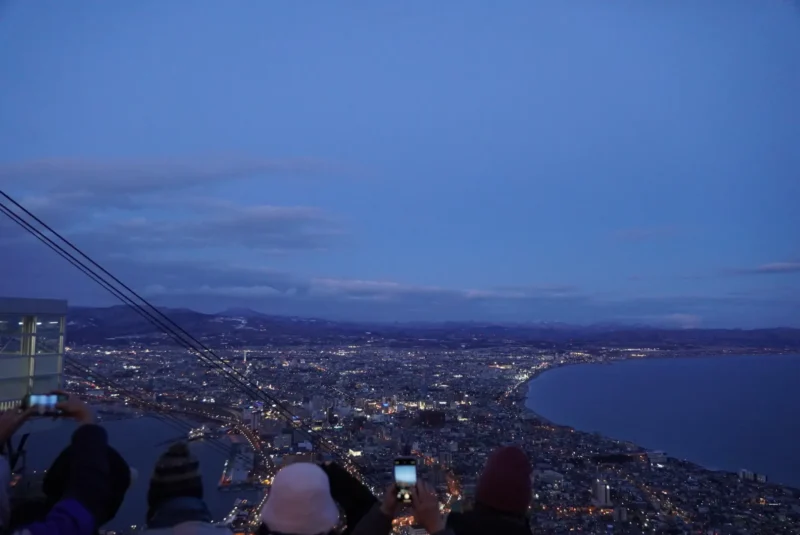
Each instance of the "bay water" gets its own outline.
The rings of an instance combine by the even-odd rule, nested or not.
[[[586,364],[560,367],[542,374],[530,382],[526,406],[554,423],[635,443],[652,450],[662,450],[671,456],[688,460],[711,469],[734,471],[744,468],[767,476],[772,481],[800,488],[800,355],[766,355],[762,356],[737,356],[633,359],[605,364]]]

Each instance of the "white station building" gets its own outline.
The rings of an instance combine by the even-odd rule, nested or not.
[[[19,406],[23,398],[28,394],[45,394],[61,388],[62,384],[65,327],[67,310],[67,300],[15,298],[0,297],[0,412]]]

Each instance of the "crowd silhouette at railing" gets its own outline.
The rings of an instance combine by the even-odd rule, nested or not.
[[[11,501],[11,471],[4,450],[0,465],[0,534],[19,535],[94,535],[116,515],[136,474],[110,444],[105,429],[95,422],[91,408],[75,396],[69,396],[56,407],[62,416],[78,423],[70,444],[60,453],[46,473],[40,497]],[[382,501],[377,500],[366,486],[337,463],[297,463],[283,467],[275,476],[268,496],[261,509],[258,535],[390,535],[393,521],[404,506],[398,501],[396,487],[387,488]],[[436,492],[422,480],[412,490],[410,508],[416,524],[432,535],[476,535],[480,534],[531,535],[527,514],[532,494],[530,460],[520,448],[507,446],[495,450],[490,456],[476,486],[475,507],[469,511],[442,515]],[[204,499],[199,462],[184,441],[172,445],[160,456],[153,470],[148,491],[144,533],[152,535],[228,535],[231,528],[215,524]],[[7,444],[12,436],[36,410],[31,408],[26,410],[11,410],[0,415],[0,444]]]

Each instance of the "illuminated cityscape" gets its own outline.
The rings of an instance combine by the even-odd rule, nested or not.
[[[536,532],[600,531],[610,523],[621,533],[670,529],[684,532],[709,531],[731,523],[760,533],[789,527],[798,519],[798,491],[767,482],[763,477],[713,471],[631,444],[553,424],[528,411],[524,405],[528,381],[545,371],[570,364],[608,362],[616,359],[664,356],[670,352],[649,348],[545,350],[521,346],[445,350],[386,347],[377,336],[361,345],[313,344],[277,348],[251,347],[217,351],[227,366],[273,396],[293,414],[290,419],[279,406],[251,399],[244,391],[232,387],[224,371],[210,368],[185,351],[130,339],[124,348],[116,346],[69,347],[68,356],[86,371],[82,374],[67,373],[67,388],[85,394],[110,413],[126,404],[153,403],[165,410],[194,415],[199,423],[186,434],[195,441],[226,437],[231,451],[218,485],[225,492],[268,487],[275,469],[293,462],[332,460],[342,462],[378,495],[391,481],[391,460],[403,453],[418,457],[421,476],[437,488],[444,512],[472,507],[477,478],[491,450],[501,444],[521,444],[535,462],[530,518]],[[229,516],[243,529],[257,525],[254,503],[240,502]],[[405,513],[396,520],[397,530],[412,529],[413,518]],[[99,376],[130,393],[129,397],[94,381]]]
[[[186,441],[209,443],[226,453],[221,475],[204,471],[204,477],[217,478],[219,493],[257,492],[258,499],[239,498],[221,523],[243,533],[253,531],[276,470],[290,463],[336,461],[378,495],[393,480],[389,467],[399,454],[417,457],[420,477],[433,485],[439,495],[442,513],[469,510],[474,504],[477,479],[491,450],[502,444],[520,444],[535,462],[529,520],[536,532],[599,531],[609,524],[619,533],[710,531],[729,525],[764,533],[792,527],[800,517],[800,491],[769,483],[766,476],[743,469],[737,473],[716,472],[632,444],[554,424],[525,409],[526,385],[540,373],[565,365],[609,362],[620,359],[676,356],[678,351],[644,347],[540,349],[507,341],[487,347],[436,348],[435,340],[403,341],[367,331],[359,343],[303,339],[284,347],[245,346],[230,339],[228,348],[215,351],[220,366],[154,336],[116,337],[113,344],[64,344],[65,328],[96,324],[92,317],[68,315],[65,301],[3,299],[2,308],[3,362],[9,374],[4,401],[12,405],[26,391],[45,392],[61,386],[90,400],[102,421],[151,416],[179,425]],[[409,510],[394,520],[398,534],[417,531]],[[223,320],[246,326],[248,318],[232,316]],[[39,373],[58,369],[63,359],[64,373]]]

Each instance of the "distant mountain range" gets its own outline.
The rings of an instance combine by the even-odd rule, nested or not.
[[[800,349],[800,329],[784,328],[747,330],[735,329],[692,329],[674,330],[638,325],[603,324],[580,326],[558,323],[499,324],[476,322],[410,323],[387,324],[343,322],[312,318],[270,315],[247,309],[235,308],[212,314],[177,308],[159,308],[161,312],[195,338],[212,347],[233,347],[263,345],[299,345],[344,342],[402,347],[432,347],[451,348],[512,346],[525,345],[544,348],[613,347],[655,347],[667,349],[718,349],[791,350]],[[168,336],[128,306],[121,305],[105,308],[70,307],[67,321],[67,339],[69,344],[125,346],[137,341],[150,344],[173,344]]]

